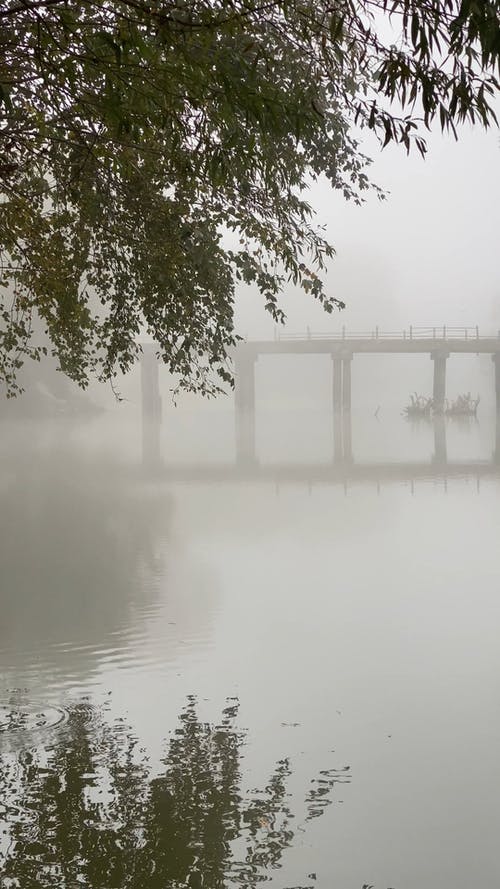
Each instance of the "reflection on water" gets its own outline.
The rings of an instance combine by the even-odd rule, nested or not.
[[[5,427],[0,442],[0,731],[4,870],[0,888],[153,887],[208,886],[255,885],[264,877],[278,889],[313,885],[354,889],[373,883],[377,889],[459,889],[498,884],[498,700],[499,651],[498,542],[500,530],[498,471],[491,463],[492,425],[446,426],[447,465],[433,459],[441,441],[432,426],[415,430],[398,415],[393,425],[370,416],[380,438],[353,422],[352,486],[332,462],[332,416],[279,418],[281,439],[257,417],[258,468],[227,476],[231,453],[218,463],[203,437],[208,417],[189,416],[191,453],[180,435],[176,451],[162,453],[172,466],[185,460],[186,471],[149,477],[141,469],[140,435],[106,421]],[[232,700],[221,722],[222,695],[239,699],[247,734],[237,729]],[[210,442],[229,435],[233,416],[210,424]],[[348,763],[356,780],[341,792],[339,783]],[[392,463],[381,447],[388,442],[399,452]]]
[[[301,842],[307,841],[308,822],[320,816],[333,801],[336,786],[350,782],[349,767],[321,769],[312,780],[301,802],[293,799],[288,786],[293,767],[286,757],[278,762],[262,788],[245,790],[243,783],[243,750],[247,733],[236,727],[238,701],[228,701],[217,726],[199,720],[195,700],[191,697],[180,716],[178,725],[166,746],[159,773],[154,775],[138,739],[123,722],[112,724],[85,706],[73,706],[64,729],[46,749],[39,735],[37,748],[28,747],[0,759],[0,818],[5,831],[0,846],[1,886],[28,889],[84,887],[91,889],[165,889],[169,887],[256,887],[282,866],[285,854],[300,835]],[[294,885],[311,886],[316,874],[299,874]],[[11,726],[12,733],[22,732],[21,724]]]
[[[19,681],[18,666],[28,663],[32,669],[21,679],[25,683],[59,679],[62,686],[87,680],[103,661],[118,665],[128,660],[129,650],[142,651],[142,661],[165,660],[165,634],[151,638],[150,625],[169,625],[173,657],[176,644],[174,627],[183,633],[202,591],[207,603],[209,578],[194,564],[182,565],[182,552],[171,553],[171,497],[165,492],[159,497],[153,486],[141,484],[138,475],[108,459],[86,459],[77,446],[61,442],[54,448],[34,450],[31,442],[15,437],[16,450],[3,461],[5,473],[1,480],[0,539],[0,562],[2,573],[0,637],[0,667],[6,685],[10,673],[15,684]],[[167,569],[183,596],[172,603],[158,601],[158,586]],[[204,611],[200,608],[196,619],[199,628]]]
[[[17,463],[16,472],[4,485],[0,515],[0,559],[4,579],[2,593],[2,619],[0,627],[0,648],[16,661],[27,652],[38,652],[45,657],[56,654],[58,669],[77,673],[92,663],[85,653],[108,645],[112,634],[126,620],[138,585],[143,593],[142,607],[146,609],[154,596],[155,580],[160,569],[160,558],[155,541],[155,528],[159,520],[159,504],[151,498],[140,499],[111,465],[92,466],[56,453],[37,460]]]

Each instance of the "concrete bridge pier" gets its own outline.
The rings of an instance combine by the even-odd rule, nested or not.
[[[444,414],[434,415],[433,421],[434,439],[434,452],[433,463],[439,466],[446,466],[447,462],[447,451],[446,428],[446,419]]]
[[[500,465],[500,353],[496,353],[492,355],[492,360],[494,365],[495,383],[496,422],[495,448],[494,457],[494,461]]]
[[[496,353],[492,355],[492,360],[494,365],[495,383],[495,394],[496,406],[497,418],[500,414],[500,353]]]
[[[443,351],[431,352],[431,358],[434,362],[433,385],[433,390],[434,410],[438,413],[442,413],[445,407],[446,389],[446,363],[450,353]]]
[[[161,416],[162,412],[159,385],[159,374],[158,361],[156,355],[156,346],[152,344],[146,344],[142,345],[141,368],[142,420],[142,448],[143,464],[150,469],[158,466],[160,462],[160,444]]]
[[[352,431],[351,408],[352,393],[351,380],[351,364],[353,356],[352,353],[344,353],[342,357],[342,440],[343,460],[350,463],[353,459],[352,448]]]
[[[333,426],[334,448],[334,461],[339,463],[342,459],[342,359],[336,355],[332,355],[333,373]]]
[[[256,353],[239,350],[235,359],[235,413],[236,435],[236,459],[238,464],[243,465],[256,464],[255,425],[255,364],[257,357]]]

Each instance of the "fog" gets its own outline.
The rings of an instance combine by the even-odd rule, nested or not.
[[[178,887],[209,886],[338,887],[348,889],[461,889],[498,883],[499,618],[498,575],[500,444],[494,353],[500,323],[498,236],[500,229],[499,133],[463,130],[459,142],[432,134],[426,162],[392,148],[373,152],[372,178],[389,193],[382,203],[372,195],[361,208],[346,204],[322,182],[313,184],[310,198],[338,253],[326,273],[332,293],[347,303],[344,312],[330,316],[292,288],[283,296],[288,322],[279,335],[254,292],[240,288],[235,323],[251,359],[251,377],[240,364],[234,392],[213,401],[171,393],[176,381],[158,368],[161,422],[143,404],[140,366],[119,382],[120,404],[109,388],[95,385],[67,412],[38,396],[3,408],[0,447],[0,574],[0,886]],[[480,399],[475,413],[404,414],[412,392],[430,398],[440,387],[435,355],[444,356],[447,406],[466,392]],[[401,351],[376,351],[389,332]],[[422,351],[411,351],[423,326],[437,331],[426,335]],[[341,401],[335,401],[335,373],[342,364]]]
[[[312,187],[311,202],[337,251],[327,279],[333,294],[345,301],[346,307],[339,317],[329,317],[291,288],[285,303],[290,328],[301,332],[308,325],[312,330],[327,331],[334,325],[344,325],[350,330],[369,330],[376,326],[388,330],[417,325],[477,325],[498,329],[500,321],[497,231],[500,225],[500,143],[497,131],[484,132],[466,127],[460,131],[459,141],[435,133],[428,136],[428,155],[424,161],[416,152],[407,156],[398,146],[390,145],[381,152],[369,139],[365,145],[366,151],[374,160],[368,172],[372,180],[387,192],[387,199],[381,202],[373,193],[361,207],[345,201],[322,181]],[[245,292],[238,303],[238,322],[241,333],[252,337],[272,336],[273,326],[257,309],[255,296]]]

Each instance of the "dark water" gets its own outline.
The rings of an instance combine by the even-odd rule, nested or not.
[[[266,881],[274,887],[449,889],[498,884],[499,746],[500,740],[498,550],[500,515],[498,474],[436,472],[417,479],[362,477],[346,482],[270,479],[175,482],[146,476],[139,467],[140,430],[126,421],[104,419],[86,425],[13,423],[4,429],[0,467],[1,624],[0,629],[0,887],[113,887],[255,886]],[[261,419],[257,443],[269,461],[287,449],[293,463],[325,461],[329,419],[314,413],[282,419],[280,429]],[[213,419],[185,412],[163,432],[171,460],[234,459],[227,437],[233,419],[222,413]],[[410,430],[399,418],[376,433],[354,424],[357,453],[366,460],[372,439],[378,460],[385,439],[395,450],[400,432],[401,459],[426,460],[432,463],[433,429]],[[448,432],[449,449],[463,461],[490,454],[491,422]]]

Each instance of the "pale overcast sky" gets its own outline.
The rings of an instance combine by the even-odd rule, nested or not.
[[[348,304],[340,315],[328,316],[306,296],[291,288],[284,302],[290,331],[304,330],[307,324],[312,330],[327,331],[345,325],[350,330],[367,330],[378,324],[381,329],[395,329],[410,325],[480,325],[483,330],[500,328],[500,133],[495,128],[487,132],[468,127],[461,129],[459,141],[436,134],[428,138],[429,152],[423,161],[416,151],[408,158],[402,148],[391,146],[381,152],[376,144],[366,151],[373,157],[371,177],[390,193],[383,203],[372,195],[361,208],[347,202],[323,182],[316,184],[309,199],[318,212],[318,220],[327,224],[328,237],[337,249],[337,258],[331,262],[327,278],[333,292]],[[273,322],[261,309],[262,299],[247,290],[240,291],[237,307],[237,325],[243,336],[273,336]]]

